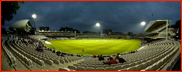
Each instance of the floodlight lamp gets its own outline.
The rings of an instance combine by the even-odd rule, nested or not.
[[[36,18],[36,14],[33,14],[32,17],[35,18]]]
[[[146,24],[143,20],[143,22],[141,22],[141,25],[145,25]]]
[[[100,26],[100,24],[98,23],[96,23],[96,26]]]

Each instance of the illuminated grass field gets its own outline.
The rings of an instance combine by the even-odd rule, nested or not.
[[[110,55],[119,53],[128,52],[132,50],[132,51],[138,49],[140,45],[140,41],[138,40],[131,40],[115,39],[84,39],[80,40],[59,40],[49,41],[55,49],[59,51],[64,52],[75,54],[88,55],[101,55],[99,54],[106,55]],[[46,44],[47,47],[51,48],[51,46]],[[84,49],[84,52],[81,51]]]

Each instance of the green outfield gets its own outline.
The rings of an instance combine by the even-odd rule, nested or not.
[[[110,55],[119,53],[128,52],[132,50],[132,51],[138,49],[140,45],[140,41],[138,40],[132,40],[116,39],[84,39],[80,40],[59,40],[49,41],[55,49],[59,51],[64,52],[75,54],[88,55],[101,55],[99,54],[106,55]],[[51,49],[51,46],[46,44],[46,46],[50,47]]]

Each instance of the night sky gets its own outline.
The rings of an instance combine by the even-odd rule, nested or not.
[[[56,2],[57,1],[52,2],[46,1],[42,2],[36,1],[35,2],[31,1],[25,1],[25,4],[20,4],[21,7],[18,11],[17,9],[17,13],[11,21],[6,21],[5,25],[0,25],[3,27],[8,27],[15,22],[19,20],[25,19],[29,19],[33,25],[34,27],[34,22],[32,18],[32,14],[36,13],[37,17],[35,20],[36,24],[36,28],[38,28],[41,26],[49,26],[51,31],[52,30],[58,30],[62,27],[70,27],[78,30],[82,32],[85,31],[101,31],[105,28],[109,28],[110,29],[114,32],[126,32],[141,33],[141,32],[143,28],[140,23],[143,21],[145,21],[147,25],[152,19],[152,13],[153,15],[153,19],[155,20],[170,19],[173,25],[177,20],[181,19],[181,3],[180,1],[170,2],[163,1],[149,2],[150,1],[142,2],[123,2],[125,1],[117,2],[98,2],[100,1],[94,2],[87,2],[89,1],[82,2],[76,1],[78,2],[66,2],[68,1],[60,2],[62,1]],[[101,25],[100,27],[96,27],[95,25],[98,21]]]

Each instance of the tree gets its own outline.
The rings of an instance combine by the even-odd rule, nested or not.
[[[177,20],[174,25],[171,25],[172,28],[178,28],[178,32],[175,37],[178,36],[177,40],[178,39],[181,39],[181,20]]]
[[[5,21],[9,21],[13,19],[13,14],[16,14],[16,11],[20,8],[19,3],[25,4],[24,3],[24,1],[2,1],[1,4],[1,24],[4,25],[5,23]]]
[[[129,33],[127,35],[131,36],[135,35],[131,32],[127,32]]]
[[[5,28],[1,28],[1,34],[5,34],[6,32]]]
[[[78,30],[74,30],[77,32],[75,33],[80,33],[80,31]]]

